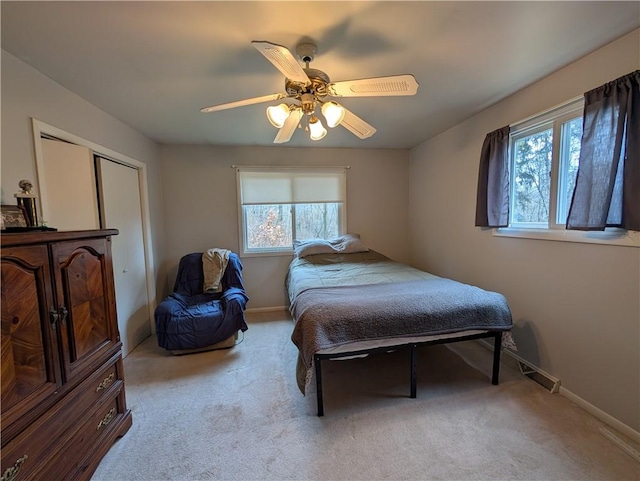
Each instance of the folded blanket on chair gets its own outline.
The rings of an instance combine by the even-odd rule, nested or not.
[[[221,292],[222,288],[221,284],[221,280],[224,274],[229,258],[230,251],[226,249],[216,248],[212,248],[203,253],[202,257],[204,280],[203,291],[206,293],[212,293]]]

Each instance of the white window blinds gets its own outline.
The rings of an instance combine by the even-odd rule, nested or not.
[[[333,168],[308,168],[304,167],[269,168],[237,167],[237,171],[240,201],[242,205],[287,204],[318,203],[333,203],[346,202],[346,171],[345,167]]]

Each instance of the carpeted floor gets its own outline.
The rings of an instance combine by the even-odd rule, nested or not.
[[[297,350],[290,340],[292,323],[284,312],[249,315],[244,341],[232,349],[176,357],[158,348],[154,337],[147,339],[125,359],[127,402],[133,414],[133,426],[126,435],[115,443],[94,474],[93,481],[158,480],[572,480],[640,480],[640,464],[599,432],[604,425],[559,394],[552,394],[503,363],[500,386],[490,385],[491,352],[474,342],[459,343],[456,347],[434,346],[421,348],[418,355],[418,399],[409,399],[409,360],[407,351],[354,360],[323,363],[325,417],[315,416],[315,393],[303,397],[294,381]]]

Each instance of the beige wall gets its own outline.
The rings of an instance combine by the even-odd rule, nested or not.
[[[169,275],[169,285],[173,285],[178,261],[182,255],[214,247],[224,247],[239,253],[238,215],[235,172],[231,165],[306,165],[310,166],[335,165],[350,166],[347,175],[348,232],[360,234],[363,241],[370,247],[398,260],[408,261],[407,215],[408,207],[408,170],[409,152],[402,150],[329,149],[316,148],[310,149],[272,147],[161,146],[161,154],[166,204],[166,219],[167,271]],[[249,308],[261,308],[287,305],[284,283],[287,267],[292,258],[288,256],[248,257],[243,258],[245,284],[250,298]]]
[[[156,272],[161,263],[163,248],[162,244],[164,227],[161,175],[158,159],[158,145],[38,72],[9,53],[2,51],[1,66],[1,127],[1,204],[15,204],[14,193],[19,191],[18,180],[25,178],[36,182],[36,166],[31,121],[34,118],[62,130],[146,164],[148,181],[152,239]],[[156,287],[158,292],[165,292],[165,287],[160,280]],[[165,279],[167,275],[161,274],[159,279]]]
[[[508,299],[514,315],[514,334],[520,356],[560,379],[564,388],[636,430],[640,430],[640,252],[639,248],[494,237],[491,231],[474,227],[479,154],[486,133],[566,101],[602,84],[640,68],[640,31],[639,29],[508,98],[412,150],[410,164],[410,244],[413,264],[435,273],[502,292]]]

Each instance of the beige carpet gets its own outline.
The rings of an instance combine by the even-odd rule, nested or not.
[[[315,396],[302,397],[295,382],[296,347],[290,341],[292,324],[285,313],[251,314],[244,341],[233,349],[175,357],[158,348],[153,336],[135,349],[125,360],[128,405],[133,413],[133,427],[109,451],[93,477],[94,481],[155,480],[609,480],[640,480],[640,464],[599,432],[604,425],[559,394],[552,394],[503,363],[500,386],[490,385],[491,352],[474,342],[460,343],[454,348],[439,346],[421,348],[418,355],[418,399],[409,399],[409,358],[406,352],[379,355],[364,359],[324,363],[325,417],[315,417]]]

